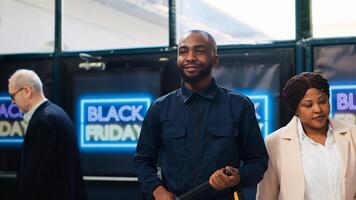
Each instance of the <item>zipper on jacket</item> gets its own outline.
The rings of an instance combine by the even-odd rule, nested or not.
[[[194,173],[193,178],[193,185],[196,186],[198,185],[198,177],[197,179],[199,172],[197,171],[198,169],[198,154],[199,146],[198,148],[199,143],[199,139],[200,123],[200,114],[199,101],[199,97],[197,93],[194,99],[194,101],[193,108],[195,120],[194,121],[194,137],[193,156],[193,169]]]

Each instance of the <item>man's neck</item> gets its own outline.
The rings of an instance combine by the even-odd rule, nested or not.
[[[196,83],[186,83],[185,81],[184,85],[191,91],[196,92],[200,92],[207,88],[210,84],[212,81],[212,77],[210,76],[208,76]]]
[[[37,105],[42,102],[46,99],[43,95],[39,95],[41,96],[37,96],[32,99],[31,104],[31,108],[28,110],[30,110]]]

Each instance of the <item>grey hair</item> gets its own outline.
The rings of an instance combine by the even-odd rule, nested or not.
[[[24,87],[26,84],[30,86],[35,90],[42,93],[43,91],[43,85],[41,80],[37,74],[32,70],[24,69],[20,69],[16,71],[11,75],[10,79],[13,79],[16,86],[18,88]]]

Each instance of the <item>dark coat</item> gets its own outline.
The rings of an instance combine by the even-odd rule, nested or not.
[[[213,80],[208,88],[199,93],[194,93],[184,86],[158,99],[152,104],[145,117],[137,145],[134,163],[141,188],[148,199],[153,198],[152,193],[158,185],[162,185],[169,191],[179,196],[194,188],[198,185],[208,181],[210,176],[217,170],[229,165],[239,168],[241,180],[237,188],[231,187],[217,192],[211,187],[198,194],[194,199],[214,200],[233,199],[233,192],[237,189],[255,188],[257,184],[262,178],[268,164],[268,156],[255,114],[254,105],[247,97],[217,86]],[[161,180],[157,175],[157,164],[161,169]]]
[[[18,174],[18,185],[17,200],[81,200],[86,199],[85,187],[83,181],[77,141],[73,124],[67,114],[58,106],[48,101],[46,101],[37,108],[29,122],[23,142],[19,164]]]

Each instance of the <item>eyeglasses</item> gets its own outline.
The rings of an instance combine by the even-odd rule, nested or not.
[[[14,102],[15,95],[23,89],[25,88],[23,87],[19,89],[13,93],[9,93],[9,95]]]

